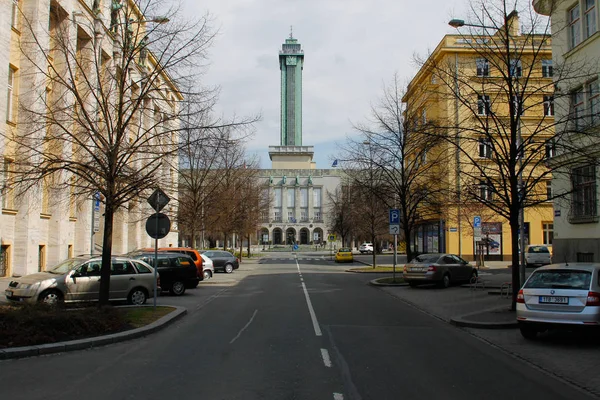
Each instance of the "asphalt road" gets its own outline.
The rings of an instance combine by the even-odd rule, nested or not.
[[[559,399],[586,399],[588,395],[555,379],[461,330],[421,312],[381,290],[365,284],[368,278],[360,274],[343,273],[345,267],[324,261],[321,255],[300,255],[298,262],[292,254],[279,253],[256,264],[246,263],[232,275],[218,274],[210,284],[201,286],[179,298],[161,297],[158,302],[187,306],[189,314],[174,325],[149,337],[86,351],[0,362],[0,394],[3,399],[221,399],[227,400],[292,399],[482,399],[538,398],[546,400]]]

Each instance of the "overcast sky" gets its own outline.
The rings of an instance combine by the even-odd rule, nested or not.
[[[395,71],[407,81],[417,72],[412,60],[414,53],[424,55],[438,44],[444,34],[454,32],[447,23],[451,17],[464,17],[469,4],[464,0],[430,0],[426,2],[402,0],[184,0],[186,9],[195,14],[211,13],[220,32],[209,54],[211,65],[205,78],[207,84],[222,87],[218,113],[246,115],[262,112],[262,120],[256,126],[256,134],[247,147],[250,152],[260,155],[262,168],[271,168],[267,146],[279,145],[280,107],[280,74],[278,60],[278,52],[293,26],[293,34],[304,50],[305,58],[303,77],[303,145],[314,145],[317,168],[329,168],[336,153],[336,145],[345,141],[347,135],[353,135],[352,122],[360,122],[368,115],[370,104],[376,101],[385,82],[389,82]]]

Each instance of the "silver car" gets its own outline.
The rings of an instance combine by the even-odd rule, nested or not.
[[[568,326],[600,326],[600,263],[574,263],[572,264],[555,264],[541,267],[534,271],[527,280],[518,294],[517,301],[517,319],[521,333],[526,339],[535,339],[538,333],[551,327]]]
[[[40,302],[51,304],[66,302],[97,301],[99,296],[100,281],[101,257],[77,257],[66,260],[47,271],[28,275],[12,280],[5,292],[6,299],[12,302],[24,302],[33,303]],[[145,303],[148,297],[153,296],[154,292],[154,271],[152,267],[142,261],[123,257],[112,257],[109,300],[126,300],[131,304],[140,305]]]
[[[203,260],[203,269],[204,279],[207,280],[214,276],[214,265],[213,261],[209,257],[204,254],[200,254]]]
[[[404,266],[403,275],[404,281],[409,283],[413,287],[421,283],[436,283],[445,288],[449,287],[454,282],[468,282],[477,277],[477,272],[476,268],[458,256],[451,254],[423,254],[416,257]]]

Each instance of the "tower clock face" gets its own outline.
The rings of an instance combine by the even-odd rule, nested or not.
[[[292,56],[287,56],[286,61],[286,65],[291,66],[291,65],[295,65],[297,64],[296,57]]]

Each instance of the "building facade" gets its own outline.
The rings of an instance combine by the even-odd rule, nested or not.
[[[77,197],[74,189],[58,189],[44,182],[38,183],[21,195],[13,183],[21,151],[10,139],[12,135],[18,135],[33,123],[23,110],[25,103],[29,110],[53,112],[48,106],[56,90],[41,71],[50,70],[50,63],[60,64],[59,56],[52,53],[58,39],[58,32],[69,32],[70,48],[77,49],[74,57],[91,50],[92,43],[99,45],[104,60],[111,60],[116,39],[113,33],[115,12],[110,1],[76,0],[15,0],[2,2],[3,15],[8,16],[0,28],[0,51],[6,63],[0,70],[0,90],[7,95],[0,96],[0,113],[6,116],[6,121],[0,125],[0,152],[3,157],[0,227],[0,276],[18,276],[44,270],[69,257],[80,254],[98,254],[101,249],[103,224],[102,220],[103,206],[97,199]],[[143,199],[137,199],[118,210],[114,218],[112,254],[118,254],[142,247],[149,247],[153,242],[144,229],[145,219],[152,211]],[[163,99],[180,100],[180,96],[165,73],[163,77],[167,88],[162,99],[147,99],[147,106],[157,112],[139,116],[148,124],[155,123],[166,103]],[[160,172],[168,182],[164,189],[171,197],[175,197],[177,174],[165,170]],[[159,242],[161,246],[177,245],[177,234],[175,226],[173,232]],[[25,53],[32,42],[49,51],[48,55],[34,47]],[[143,60],[135,68],[152,67],[152,61]],[[66,172],[61,178],[70,183],[71,176]],[[76,107],[76,103],[65,96],[61,100],[71,101],[71,109]],[[134,2],[127,2],[124,7],[136,8]],[[176,156],[169,161],[176,163]],[[143,20],[141,13],[138,20]]]
[[[283,45],[279,53],[279,59],[281,75],[281,130],[279,146],[269,146],[269,155],[272,162],[272,169],[261,170],[261,177],[267,184],[265,195],[268,199],[269,208],[261,217],[257,235],[260,244],[285,245],[299,244],[304,245],[316,245],[326,243],[329,233],[328,229],[329,193],[333,193],[341,182],[339,170],[333,169],[317,169],[313,160],[314,146],[302,146],[302,74],[304,63],[304,53],[299,42],[290,35]]]
[[[551,17],[553,37],[553,56],[555,64],[568,67],[575,65],[581,66],[571,74],[577,74],[577,78],[556,81],[556,90],[562,94],[557,100],[557,119],[565,122],[558,125],[556,129],[568,133],[560,135],[557,146],[556,162],[569,167],[560,168],[554,173],[553,186],[568,195],[554,202],[554,233],[553,252],[554,260],[558,262],[600,262],[600,217],[598,211],[598,200],[600,196],[600,175],[598,166],[600,158],[600,96],[599,85],[600,65],[597,60],[600,55],[600,34],[599,29],[600,13],[600,4],[598,0],[584,0],[562,1],[536,0],[532,2],[537,12]],[[580,145],[576,150],[572,145]]]
[[[508,126],[509,96],[503,85],[502,59],[497,59],[495,53],[504,51],[493,42],[500,39],[491,32],[489,35],[446,35],[431,54],[409,85],[403,100],[411,115],[411,124],[418,130],[439,129],[447,139],[430,151],[436,160],[443,160],[439,169],[439,180],[430,183],[441,193],[449,192],[439,213],[421,212],[429,217],[420,221],[410,244],[416,252],[450,252],[473,261],[476,251],[474,218],[481,220],[481,233],[491,245],[484,249],[486,260],[509,260],[513,252],[510,225],[507,219],[478,202],[469,199],[477,198],[492,203],[502,189],[501,178],[493,182],[488,181],[499,176],[494,169],[502,168],[500,158],[508,156]],[[552,126],[554,108],[551,104],[552,88],[552,54],[549,42],[529,51],[524,44],[519,45],[520,56],[510,68],[515,78],[526,76],[529,86],[521,99],[513,96],[514,108],[520,109],[519,130],[532,147],[530,158],[532,167],[525,170],[524,175],[537,178],[544,173],[547,178],[539,181],[535,189],[542,201],[538,206],[526,208],[524,214],[525,244],[553,244],[553,218],[551,180],[543,164],[544,143],[552,137],[552,129],[540,132],[539,126]],[[509,17],[508,31],[513,43],[523,43],[530,39],[520,35],[518,15],[513,12]],[[489,135],[495,128],[499,133],[497,137]],[[545,37],[532,39],[544,44]],[[533,136],[528,136],[531,132],[538,132]],[[504,26],[497,31],[504,32]]]

